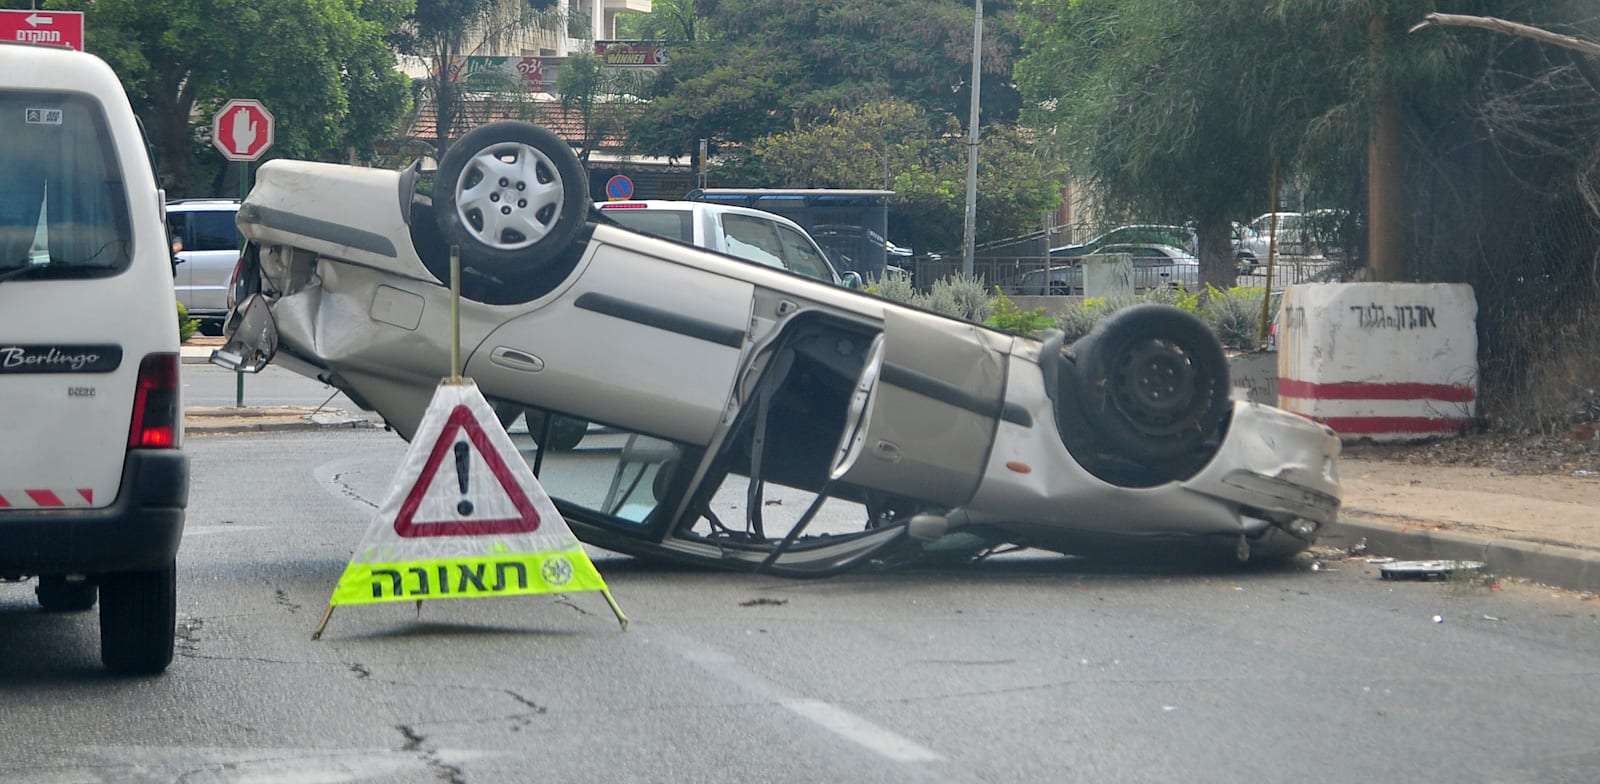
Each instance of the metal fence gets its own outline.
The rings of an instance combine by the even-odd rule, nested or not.
[[[974,259],[972,275],[992,291],[997,286],[1006,294],[1039,294],[1037,282],[1049,278],[1047,270],[1063,268],[1059,262],[1053,264],[1043,256],[1002,256]],[[1277,291],[1292,283],[1336,282],[1342,278],[1343,265],[1341,261],[1317,257],[1285,257],[1275,260],[1271,276],[1272,290]],[[917,257],[911,264],[914,285],[921,291],[927,292],[935,281],[962,275],[962,260],[932,257]],[[1237,286],[1264,286],[1267,281],[1267,267],[1262,263],[1250,273],[1237,275]],[[1027,290],[1031,281],[1033,290]]]

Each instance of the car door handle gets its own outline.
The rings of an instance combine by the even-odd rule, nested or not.
[[[537,356],[518,350],[500,346],[491,350],[490,360],[493,364],[513,370],[528,372],[541,372],[545,366],[544,361]]]

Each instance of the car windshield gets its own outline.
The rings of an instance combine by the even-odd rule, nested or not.
[[[90,98],[32,92],[0,92],[0,175],[6,183],[0,190],[0,269],[49,264],[49,270],[39,270],[42,276],[102,276],[124,269],[129,261],[130,221],[122,195],[121,176],[100,109]]]

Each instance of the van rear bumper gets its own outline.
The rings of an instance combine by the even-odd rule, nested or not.
[[[0,577],[77,573],[88,574],[155,570],[173,563],[181,539],[189,486],[189,462],[182,450],[133,450],[128,452],[118,497],[110,506],[94,509],[28,510],[0,510]]]

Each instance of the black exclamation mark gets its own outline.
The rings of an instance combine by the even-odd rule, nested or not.
[[[455,443],[454,448],[455,464],[460,492],[463,496],[467,494],[469,481],[470,449],[465,441]],[[457,505],[457,512],[463,516],[470,516],[473,511],[473,505],[470,500],[463,498]]]

